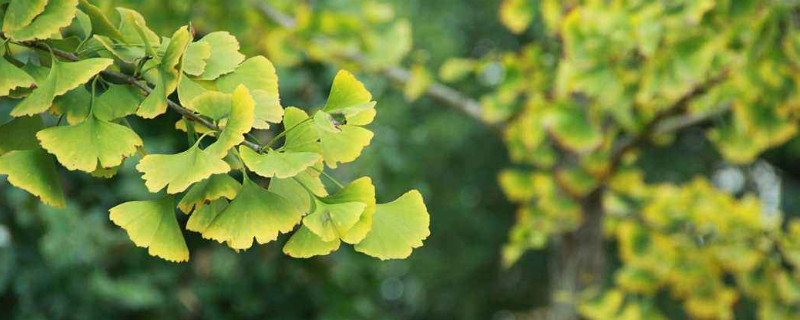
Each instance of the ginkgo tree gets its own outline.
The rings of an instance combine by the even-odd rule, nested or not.
[[[0,13],[2,28],[0,54],[0,98],[12,105],[10,122],[0,125],[0,172],[10,183],[40,198],[43,203],[60,208],[68,203],[58,178],[65,169],[107,178],[113,176],[122,163],[138,153],[141,157],[136,167],[153,198],[122,203],[110,209],[110,221],[124,229],[135,245],[148,249],[149,254],[174,262],[189,261],[190,254],[176,211],[189,215],[185,228],[240,251],[276,240],[282,233],[290,236],[283,250],[288,256],[304,258],[327,254],[339,248],[342,242],[355,246],[355,250],[380,259],[405,259],[429,234],[429,216],[420,192],[413,190],[388,203],[376,203],[375,189],[369,176],[360,178],[345,185],[335,180],[325,170],[356,160],[374,136],[367,127],[376,115],[375,101],[360,81],[344,69],[335,76],[326,104],[310,114],[302,109],[281,106],[276,71],[271,62],[263,56],[245,57],[235,36],[221,30],[196,37],[191,26],[182,26],[165,38],[148,28],[145,18],[134,10],[119,8],[110,16],[86,0],[0,0]],[[146,142],[130,126],[127,118],[153,119],[171,111],[182,115],[174,130],[188,137],[191,147],[175,154],[148,154]],[[250,133],[256,130],[276,130],[270,141],[259,141]],[[339,188],[330,192],[321,179],[330,179]]]

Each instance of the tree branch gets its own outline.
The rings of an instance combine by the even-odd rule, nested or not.
[[[491,123],[483,119],[480,103],[455,89],[443,84],[434,81],[427,88],[425,94],[436,100],[441,102],[448,106],[453,108],[490,127],[500,127],[499,123]],[[255,0],[251,3],[264,17],[275,22],[284,28],[291,29],[296,27],[296,23],[292,17],[282,12],[267,2],[259,0]],[[409,70],[398,66],[393,66],[381,69],[378,73],[395,83],[402,86],[406,85],[411,79],[411,74]],[[355,54],[347,58],[359,63],[363,63],[364,59],[361,54]]]
[[[101,75],[110,79],[130,85],[143,91],[148,95],[152,93],[152,89],[145,83],[127,74],[105,70],[100,72]],[[221,128],[212,122],[201,117],[192,111],[176,103],[171,100],[167,99],[167,103],[170,108],[190,120],[196,122],[210,129],[221,132]],[[22,42],[21,45],[36,49],[48,51],[52,50],[53,54],[63,59],[70,61],[76,61],[81,60],[75,54],[54,48],[50,48],[38,42]],[[257,151],[261,149],[262,145],[246,140],[241,143]]]

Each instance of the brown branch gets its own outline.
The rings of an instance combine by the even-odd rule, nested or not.
[[[446,85],[433,81],[428,87],[425,92],[426,95],[449,106],[490,127],[496,128],[501,126],[501,124],[488,122],[482,116],[481,106],[479,102],[471,98],[459,91]],[[282,12],[267,2],[260,0],[253,0],[252,4],[263,16],[272,21],[287,29],[291,29],[296,27],[296,22],[292,17]],[[405,85],[411,81],[411,74],[409,70],[398,66],[385,67],[377,72],[395,83],[402,86]],[[353,54],[346,58],[355,62],[363,64],[365,58],[360,54]]]
[[[152,93],[152,89],[144,82],[140,81],[134,77],[123,73],[105,70],[100,72],[101,75],[107,78],[133,86],[143,91],[148,95]],[[220,132],[222,129],[212,122],[201,117],[192,111],[176,103],[171,100],[167,99],[167,103],[170,108],[189,120],[196,122],[210,129]],[[81,60],[75,54],[54,48],[50,48],[42,43],[36,42],[22,42],[21,45],[41,50],[48,51],[52,50],[53,54],[63,59],[70,61],[76,61]],[[257,151],[261,149],[262,145],[246,140],[241,143]]]

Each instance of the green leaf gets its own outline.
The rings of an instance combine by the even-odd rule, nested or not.
[[[321,156],[317,153],[305,152],[281,152],[270,149],[266,154],[260,154],[253,150],[247,147],[240,147],[239,149],[242,160],[247,167],[258,175],[269,178],[277,177],[278,178],[288,178],[296,175],[312,166],[321,160]]]
[[[110,84],[110,87],[98,97],[96,99],[93,111],[96,117],[101,120],[110,121],[130,115],[134,114],[141,101],[141,97],[135,88],[125,85]]]
[[[45,10],[48,0],[11,0],[3,18],[3,32],[7,33],[25,27],[33,21],[35,17],[42,13]]]
[[[99,119],[91,113],[84,121],[74,125],[52,127],[39,131],[36,135],[44,149],[55,155],[60,163],[69,170],[79,170],[87,172],[91,172],[96,169],[99,161],[101,167],[107,168],[116,166],[122,163],[123,159],[134,154],[139,146],[143,145],[142,140],[128,127]]]
[[[192,42],[187,47],[183,62],[183,72],[190,75],[197,76],[201,75],[204,71],[206,66],[206,60],[210,58],[212,50],[212,48],[210,44],[203,42]]]
[[[202,115],[207,117],[217,122],[229,116],[231,112],[232,95],[216,91],[204,91],[193,99],[191,103],[193,109]]]
[[[121,33],[110,21],[99,8],[93,5],[86,0],[79,0],[79,8],[87,14],[91,20],[91,26],[94,34],[106,36],[118,41],[124,41],[124,37]]]
[[[228,206],[228,200],[220,198],[212,201],[208,204],[197,210],[190,216],[185,229],[200,233],[205,232],[216,217],[221,212]]]
[[[329,203],[315,200],[315,210],[303,219],[303,225],[317,235],[324,241],[328,242],[340,238],[344,235],[355,225],[366,208],[366,204],[359,202]]]
[[[369,232],[372,226],[372,221],[376,206],[375,189],[370,177],[362,177],[353,181],[344,188],[335,194],[323,199],[323,201],[331,203],[358,202],[365,204],[365,208],[358,221],[355,225],[342,235],[341,239],[347,243],[356,244],[362,241]]]
[[[311,212],[312,197],[306,189],[307,188],[316,196],[322,197],[328,194],[319,176],[311,174],[311,170],[307,170],[291,178],[284,179],[274,178],[270,179],[269,190],[270,191],[283,197],[286,199],[301,212],[305,214]]]
[[[283,248],[283,252],[288,255],[295,258],[307,258],[319,255],[325,255],[338,249],[340,245],[340,241],[338,238],[331,241],[324,241],[305,226],[301,226],[290,238]]]
[[[8,38],[18,41],[27,41],[39,39],[46,39],[55,34],[62,28],[70,25],[76,13],[78,0],[49,0],[43,11],[39,14],[29,23],[25,23],[23,19],[12,22],[12,26],[17,23],[24,23],[24,26],[20,26],[20,28],[11,30],[5,30],[6,21],[4,21],[4,30]],[[28,11],[24,18],[27,18],[33,12],[38,10]],[[14,2],[30,2],[32,0],[15,0]],[[22,6],[28,6],[26,3]],[[42,0],[34,0],[38,2]]]
[[[26,88],[33,87],[35,84],[35,80],[29,75],[21,69],[16,67],[16,66],[4,58],[0,56],[0,74],[4,75],[0,79],[0,97],[8,95],[11,90],[19,87]]]
[[[603,140],[602,134],[596,126],[588,119],[586,115],[579,110],[573,107],[560,107],[552,110],[545,117],[545,123],[548,130],[560,145],[570,150],[578,152],[587,152],[597,148],[602,144]]]
[[[282,148],[287,151],[304,152],[312,152],[321,153],[319,141],[319,137],[316,132],[313,123],[307,120],[309,117],[303,110],[293,107],[287,107],[283,122],[285,130],[289,130],[285,136],[285,142]]]
[[[0,140],[0,155],[15,150],[39,149],[39,143],[36,137],[36,133],[43,128],[42,118],[37,116],[35,117],[24,117],[14,118],[10,121],[0,126],[0,137],[8,137]]]
[[[355,114],[364,110],[373,107],[375,103],[371,103],[372,96],[362,83],[356,79],[354,75],[345,70],[340,70],[335,77],[332,86],[329,96],[323,111],[329,114],[339,113],[347,115]]]
[[[244,141],[244,135],[251,130],[254,117],[254,102],[246,87],[240,85],[233,93],[231,97],[230,110],[225,127],[217,137],[217,141],[208,147],[207,151],[211,154],[219,158],[224,157],[232,147],[236,146]]]
[[[52,157],[43,150],[38,148],[29,150],[17,150],[6,153],[0,157],[0,175],[8,175],[8,181],[13,185],[29,192],[38,197],[46,204],[59,208],[65,208],[65,199]]]
[[[116,10],[120,18],[119,26],[118,29],[122,35],[125,43],[139,47],[144,46],[146,41],[152,45],[156,45],[160,44],[160,37],[146,26],[146,22],[142,15],[136,11],[125,8],[117,7]],[[140,35],[140,33],[144,35],[145,42]],[[143,49],[141,55],[144,55]]]
[[[203,237],[221,242],[227,242],[232,249],[249,249],[252,245],[254,237],[260,245],[276,239],[279,233],[285,233],[291,231],[295,225],[299,223],[303,213],[299,211],[284,198],[261,187],[245,177],[241,191],[225,209],[217,215],[208,227],[202,234]]]
[[[179,82],[179,65],[182,56],[188,45],[192,40],[192,36],[187,27],[183,26],[174,32],[161,61],[156,71],[152,73],[153,81],[155,85],[152,92],[145,98],[136,114],[147,119],[153,118],[164,113],[167,108],[167,97],[175,91]]]
[[[167,186],[167,192],[173,194],[181,192],[185,190],[191,185],[195,183],[208,178],[215,174],[220,174],[230,172],[230,167],[226,162],[204,150],[199,149],[199,139],[192,147],[185,151],[177,154],[167,155],[161,154],[145,156],[135,168],[144,174],[143,178],[147,187],[151,192],[155,193]]]
[[[207,203],[223,197],[229,199],[233,199],[241,188],[241,184],[233,178],[226,174],[216,174],[207,179],[194,184],[187,192],[178,204],[178,208],[185,213],[188,214],[201,208]]]
[[[245,61],[233,72],[223,76],[216,80],[217,87],[221,92],[231,93],[240,85],[245,85],[250,91],[255,101],[255,120],[252,127],[259,129],[265,129],[269,128],[269,123],[277,123],[281,121],[284,111],[280,104],[277,75],[274,67],[271,62],[262,56],[257,56],[249,58]]]
[[[239,53],[239,44],[236,38],[227,32],[220,31],[209,33],[197,42],[206,43],[212,48],[211,56],[206,61],[206,66],[204,71],[199,78],[205,80],[213,80],[224,74],[233,72],[236,68],[245,58],[244,54]]]
[[[55,97],[59,96],[76,87],[87,82],[95,75],[109,66],[113,63],[113,59],[97,58],[92,58],[74,62],[61,62],[56,59],[53,60],[53,64],[45,81],[38,83],[38,88],[30,95],[21,102],[11,111],[11,115],[16,117],[26,115],[32,115],[46,111],[51,105]]]
[[[390,259],[402,259],[408,257],[414,248],[422,246],[422,241],[429,236],[429,216],[422,197],[418,191],[412,190],[390,203],[376,205],[375,212],[373,218],[372,228],[365,238],[355,246],[355,250],[383,260]]]
[[[193,80],[188,77],[182,76],[180,79],[179,84],[177,89],[179,100],[183,106],[191,110],[194,110],[194,100],[198,97],[204,93],[210,91],[205,88],[199,83]]]
[[[89,115],[91,104],[91,94],[84,86],[80,86],[69,91],[63,95],[55,98],[49,112],[57,115],[64,116],[68,124],[76,124],[82,122]]]
[[[331,130],[332,126],[329,120],[327,125],[317,120],[317,116],[315,116],[315,127],[320,140],[321,150],[326,165],[331,168],[336,168],[339,162],[344,163],[353,161],[359,157],[364,147],[370,144],[373,134],[371,131],[355,125],[338,125],[338,132]],[[317,113],[325,115],[321,110]]]
[[[130,239],[139,247],[149,248],[148,253],[153,256],[157,256],[172,262],[182,262],[190,260],[187,246],[177,221],[174,210],[174,196],[166,196],[158,200],[127,202],[109,209],[111,221],[126,230]]]

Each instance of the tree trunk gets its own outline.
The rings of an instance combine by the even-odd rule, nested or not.
[[[550,266],[550,289],[551,297],[550,320],[575,320],[580,319],[577,309],[577,297],[585,289],[602,283],[605,266],[605,249],[603,235],[603,227],[602,188],[590,194],[582,200],[583,222],[581,226],[573,232],[563,234],[555,241],[555,256]]]

